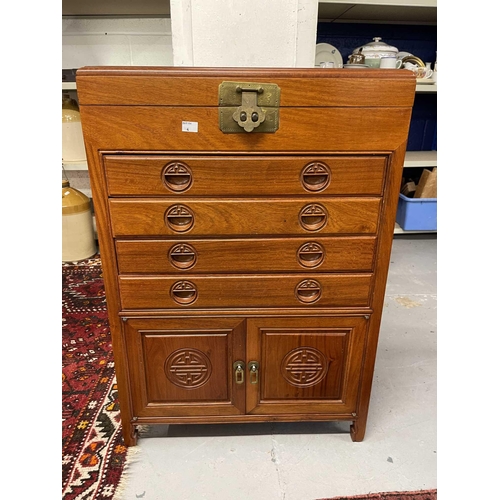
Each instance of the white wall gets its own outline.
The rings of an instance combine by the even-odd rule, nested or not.
[[[134,65],[138,66],[173,65],[173,59],[171,25],[170,19],[164,18],[118,18],[105,17],[101,18],[62,18],[62,69],[71,69],[94,65]]]
[[[172,23],[174,58],[174,66],[225,67],[313,67],[315,56],[318,0],[233,0],[229,1],[215,0],[170,0]]]
[[[172,24],[169,18],[89,17],[66,17],[62,19],[62,69],[73,69],[85,66],[155,66],[262,67],[314,67],[318,5],[316,0],[170,0]],[[88,172],[67,170],[66,174],[72,186],[91,196]]]
[[[83,66],[102,65],[168,66],[173,64],[171,25],[170,19],[164,18],[114,18],[110,17],[94,18],[79,18],[62,18],[62,69],[75,69]],[[68,170],[63,174],[63,178],[68,178],[72,187],[91,197],[90,181],[87,171]],[[77,92],[69,91],[72,97],[77,99]]]

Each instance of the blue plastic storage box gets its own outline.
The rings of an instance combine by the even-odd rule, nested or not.
[[[409,198],[400,193],[399,198],[396,220],[400,227],[404,230],[437,230],[437,198]]]

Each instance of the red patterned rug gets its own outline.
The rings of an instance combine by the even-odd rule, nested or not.
[[[431,490],[410,491],[402,492],[397,492],[375,493],[365,495],[351,496],[343,496],[320,500],[437,500],[437,489]]]
[[[62,418],[63,422],[62,437],[62,487],[64,500],[115,500],[120,490],[125,468],[131,451],[125,447],[123,442],[110,333],[108,325],[107,313],[100,261],[98,257],[77,263],[62,265],[62,350],[63,360],[62,383]]]

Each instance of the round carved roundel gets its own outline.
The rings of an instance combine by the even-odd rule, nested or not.
[[[209,358],[202,352],[196,349],[190,348],[175,350],[165,361],[164,369],[167,377],[174,385],[187,389],[192,389],[200,387],[207,382],[211,375],[212,367]]]
[[[292,350],[284,357],[281,366],[281,372],[284,378],[292,385],[303,388],[312,386],[320,382],[326,376],[328,369],[328,363],[325,355],[316,349],[311,347],[301,347]]]

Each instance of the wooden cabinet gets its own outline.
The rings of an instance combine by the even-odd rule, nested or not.
[[[133,414],[142,417],[207,417],[208,421],[221,416],[238,415],[316,415],[355,412],[358,387],[363,357],[367,321],[366,317],[353,317],[241,318],[166,319],[148,318],[131,318],[126,321],[124,328],[132,385]]]
[[[87,150],[113,343],[125,443],[136,444],[136,425],[174,423],[328,420],[351,420],[351,438],[358,442],[364,438],[399,188],[416,81],[410,72],[386,70],[355,71],[302,69],[82,68],[77,75],[82,121]],[[238,113],[229,127],[221,125],[219,86],[226,81],[277,85],[280,89],[278,129],[270,132],[237,130]],[[261,110],[258,97],[251,110]]]

